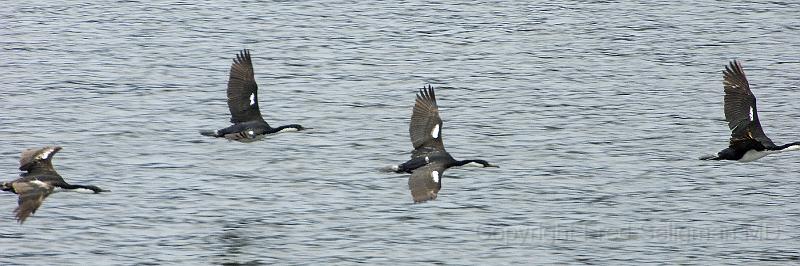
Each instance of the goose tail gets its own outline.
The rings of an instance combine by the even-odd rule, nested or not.
[[[218,132],[218,130],[200,130],[199,133],[204,136],[219,137]]]
[[[707,155],[699,157],[699,160],[720,160],[719,156],[715,155]]]

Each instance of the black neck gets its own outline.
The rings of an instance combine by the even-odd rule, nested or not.
[[[783,144],[785,145],[777,146],[773,149],[775,150],[782,150],[792,146],[800,146],[800,142],[792,142],[794,143]]]
[[[105,190],[103,190],[96,186],[90,185],[78,185],[67,184],[59,186],[64,189],[86,189],[91,190],[95,193],[103,192]]]
[[[278,132],[284,129],[291,128],[297,129],[298,131],[303,129],[301,125],[297,124],[292,124],[288,125],[280,126],[276,128],[274,128],[274,132]]]
[[[477,160],[471,159],[470,160],[466,160],[458,161],[453,162],[450,166],[461,166],[474,162],[482,165],[484,164],[479,161],[481,160]]]

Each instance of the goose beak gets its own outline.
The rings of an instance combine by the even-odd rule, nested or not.
[[[488,168],[490,167],[493,168],[500,168],[498,167],[500,166],[496,165],[489,164],[484,167]]]

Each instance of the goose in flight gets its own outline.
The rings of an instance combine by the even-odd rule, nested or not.
[[[729,147],[719,152],[715,155],[701,157],[700,160],[733,160],[741,162],[747,162],[754,161],[768,155],[787,151],[800,150],[800,142],[795,142],[778,146],[773,143],[765,134],[760,123],[756,103],[756,99],[751,90],[747,79],[739,62],[734,59],[723,71],[724,78],[723,82],[725,94],[724,99],[724,109],[725,117],[731,131]]]
[[[416,102],[414,106],[409,129],[409,133],[414,149],[410,160],[402,164],[392,167],[393,171],[400,173],[411,173],[408,184],[413,200],[417,203],[435,199],[441,187],[443,172],[450,167],[466,165],[473,165],[481,167],[498,167],[483,160],[478,159],[466,160],[456,160],[445,150],[442,139],[442,127],[443,123],[439,115],[435,94],[433,87],[429,85],[419,90],[416,98]]]
[[[51,162],[54,155],[63,148],[57,147],[46,147],[38,149],[29,149],[22,152],[21,156],[19,169],[26,172],[21,174],[20,178],[9,182],[3,182],[0,186],[1,190],[18,194],[18,206],[14,211],[17,220],[21,224],[40,207],[45,198],[51,194],[55,188],[70,189],[85,189],[93,191],[95,193],[108,192],[92,185],[75,185],[67,183],[56,171]]]
[[[260,111],[257,91],[258,89],[254,76],[254,72],[249,50],[246,49],[241,51],[233,61],[230,71],[227,92],[227,102],[231,116],[230,122],[234,124],[226,128],[215,130],[200,130],[201,135],[215,137],[221,137],[231,140],[242,142],[252,142],[262,138],[268,134],[290,131],[297,131],[309,129],[297,124],[286,125],[274,128],[269,125],[263,118]]]

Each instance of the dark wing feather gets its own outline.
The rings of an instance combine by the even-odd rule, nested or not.
[[[421,89],[417,95],[416,100],[411,119],[409,130],[411,141],[415,150],[412,154],[413,158],[435,151],[444,151],[442,139],[442,121],[439,115],[434,89],[430,85]]]
[[[743,139],[754,139],[760,142],[766,147],[776,146],[765,134],[759,122],[755,97],[752,93],[747,79],[739,62],[734,59],[726,68],[723,72],[724,78],[723,83],[725,92],[724,103],[724,108],[725,116],[731,130],[731,144],[739,141]]]
[[[263,120],[258,105],[257,85],[254,78],[254,72],[250,55],[249,50],[245,49],[238,54],[231,67],[227,91],[228,106],[231,114],[231,123],[238,123],[256,120]]]
[[[412,197],[415,203],[423,202],[435,199],[439,190],[441,189],[441,184],[443,173],[446,169],[442,163],[432,163],[414,170],[408,182],[409,188],[411,191]]]
[[[55,171],[52,165],[52,159],[56,153],[63,148],[56,146],[51,147],[49,146],[38,149],[28,149],[22,152],[20,156],[20,165],[19,169],[22,171],[27,171],[28,173],[55,172]]]
[[[16,182],[12,184],[15,192],[19,195],[18,200],[18,206],[14,211],[16,217],[19,223],[22,223],[40,207],[45,198],[53,192],[54,186],[37,180],[26,182]]]

